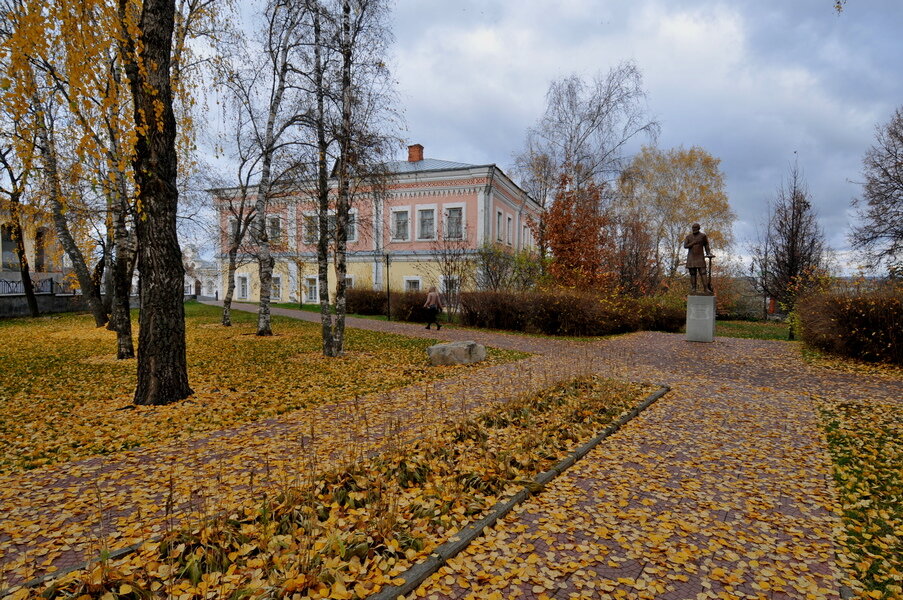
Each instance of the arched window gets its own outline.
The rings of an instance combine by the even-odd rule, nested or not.
[[[18,270],[20,267],[19,257],[16,251],[16,241],[13,234],[14,229],[12,225],[8,224],[0,225],[0,255],[2,255],[2,268],[9,270]]]

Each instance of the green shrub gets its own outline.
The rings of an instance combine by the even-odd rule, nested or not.
[[[643,297],[638,300],[641,312],[643,329],[648,330],[670,332],[679,332],[686,322],[686,298],[671,294]]]
[[[566,290],[555,290],[534,294],[531,303],[531,325],[541,332],[550,335],[579,336],[594,336],[621,333],[638,330],[641,324],[640,316],[636,308],[636,301],[625,296],[612,296],[596,295]]]
[[[348,289],[346,292],[346,313],[365,315],[385,315],[387,306],[386,293],[383,291],[360,289]]]
[[[847,289],[834,289],[810,294],[797,301],[794,316],[799,327],[801,339],[808,345],[828,352],[869,361],[903,364],[903,287],[899,284],[885,284],[869,289],[853,286]]]
[[[515,331],[539,332],[549,335],[572,336],[596,336],[622,333],[644,329],[672,332],[678,332],[685,323],[685,302],[683,298],[672,295],[635,299],[625,295],[607,294],[596,294],[567,289],[552,289],[536,292],[467,292],[461,294],[461,323],[468,326]]]
[[[465,325],[483,328],[508,330],[513,331],[525,331],[529,323],[530,311],[529,301],[534,294],[485,291],[486,292],[466,292],[461,294],[460,299],[461,323]]]

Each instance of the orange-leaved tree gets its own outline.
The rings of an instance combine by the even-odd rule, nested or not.
[[[694,222],[699,222],[708,237],[714,254],[722,253],[732,245],[732,225],[736,217],[729,205],[719,160],[702,148],[695,146],[689,149],[679,148],[664,150],[652,147],[644,147],[631,163],[627,171],[619,180],[619,194],[622,200],[620,210],[632,213],[632,217],[647,223],[655,245],[658,270],[667,280],[673,280],[686,253],[681,244]]]
[[[600,187],[591,180],[575,187],[570,176],[565,172],[560,175],[554,201],[545,219],[546,235],[552,257],[549,270],[554,281],[559,285],[581,289],[611,289],[615,280],[612,265],[612,249],[609,244],[611,220],[602,207]]]

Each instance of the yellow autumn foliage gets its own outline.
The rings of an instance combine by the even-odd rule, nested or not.
[[[456,375],[471,367],[430,367],[424,350],[432,341],[359,330],[349,330],[346,356],[334,360],[321,355],[319,325],[274,317],[274,338],[255,337],[252,315],[235,312],[233,328],[219,326],[219,309],[197,304],[188,304],[186,330],[189,377],[196,394],[181,402],[161,407],[136,407],[130,404],[136,376],[136,362],[115,360],[115,332],[95,328],[90,318],[82,315],[51,316],[39,320],[0,320],[0,473],[182,439],[307,407]],[[485,366],[520,358],[525,354],[491,349]]]

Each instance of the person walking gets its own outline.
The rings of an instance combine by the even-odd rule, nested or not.
[[[434,323],[437,325],[437,330],[441,330],[441,326],[438,320],[438,316],[444,307],[440,296],[435,286],[430,286],[424,306],[427,310],[428,314],[428,320],[425,329],[431,329],[431,324]]]

